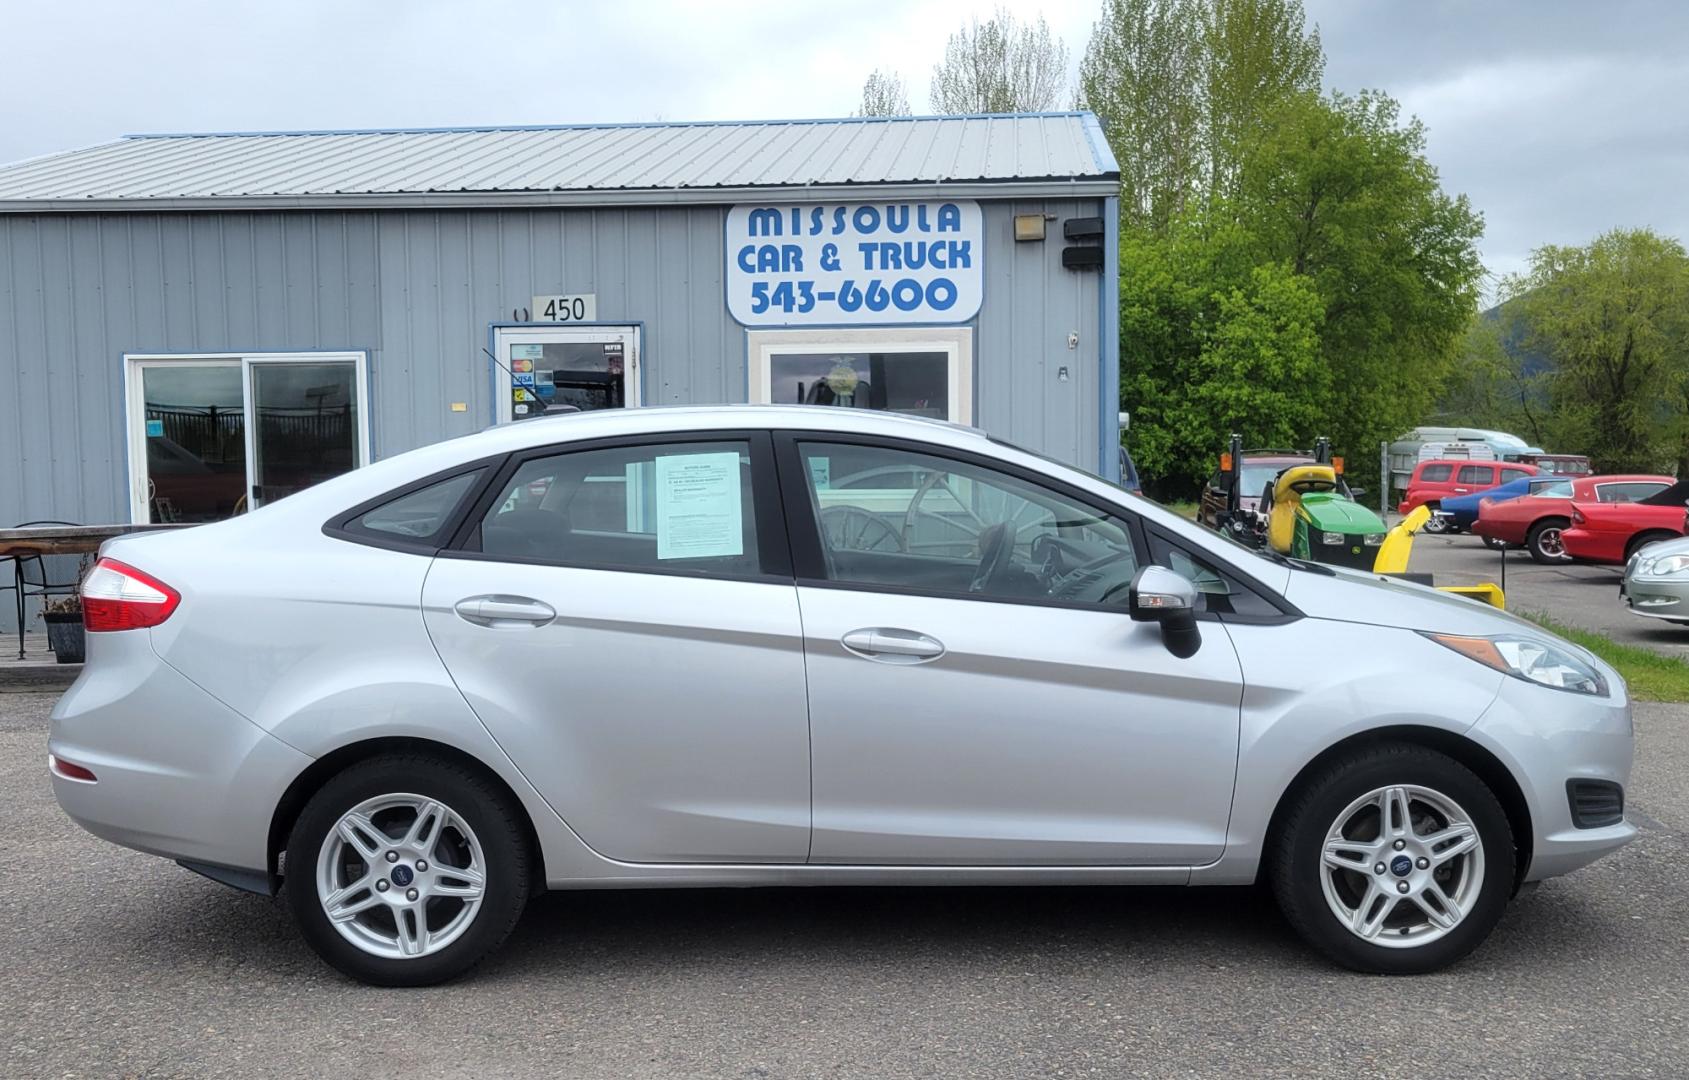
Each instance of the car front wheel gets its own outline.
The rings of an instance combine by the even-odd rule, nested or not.
[[[284,889],[304,937],[325,961],[356,980],[383,986],[428,986],[458,976],[493,950],[509,935],[526,901],[529,866],[524,832],[507,798],[483,777],[458,765],[429,756],[393,755],[362,761],[332,778],[305,804],[288,842]]]
[[[1486,939],[1502,915],[1513,886],[1515,854],[1509,821],[1493,792],[1472,771],[1440,752],[1409,744],[1387,744],[1361,749],[1332,763],[1298,790],[1278,832],[1270,867],[1274,892],[1289,921],[1308,942],[1343,966],[1370,973],[1415,974],[1438,970],[1463,958]]]

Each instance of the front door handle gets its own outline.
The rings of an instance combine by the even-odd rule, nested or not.
[[[886,663],[903,664],[921,663],[941,657],[945,651],[943,644],[936,639],[918,632],[899,628],[865,628],[851,631],[842,636],[841,643],[851,652],[864,658]]]
[[[478,625],[497,628],[510,627],[537,627],[551,622],[557,616],[554,608],[540,601],[520,596],[494,594],[465,598],[455,605],[455,612],[467,621]]]

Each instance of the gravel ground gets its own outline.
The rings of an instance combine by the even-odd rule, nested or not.
[[[1683,1077],[1689,1042],[1689,707],[1641,706],[1639,761],[1631,802],[1643,838],[1612,857],[1519,899],[1489,944],[1449,973],[1412,979],[1365,978],[1337,971],[1302,949],[1265,898],[1252,890],[1021,889],[793,890],[556,894],[536,902],[503,952],[459,984],[425,991],[367,990],[321,966],[295,935],[280,903],[234,891],[87,836],[56,809],[43,768],[48,695],[0,696],[0,1077],[146,1076],[697,1077],[1169,1076],[1174,1077]]]

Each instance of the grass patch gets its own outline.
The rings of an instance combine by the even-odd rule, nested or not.
[[[1196,520],[1199,504],[1193,501],[1178,501],[1160,504],[1166,509],[1188,520]]]
[[[1638,700],[1662,702],[1689,702],[1689,663],[1642,647],[1620,643],[1605,635],[1568,626],[1540,612],[1521,611],[1516,613],[1557,635],[1583,647],[1617,669],[1628,685],[1632,696]]]

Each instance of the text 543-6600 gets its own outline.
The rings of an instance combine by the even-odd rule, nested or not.
[[[851,279],[844,280],[836,290],[818,290],[811,280],[783,281],[776,284],[765,281],[750,282],[752,313],[761,314],[774,307],[788,313],[808,314],[819,305],[832,305],[845,312],[855,312],[865,307],[870,311],[884,311],[890,306],[902,311],[914,311],[923,307],[935,311],[944,311],[956,304],[957,287],[949,278],[935,278],[924,283],[911,278],[899,279],[889,285],[876,278],[861,286]]]

